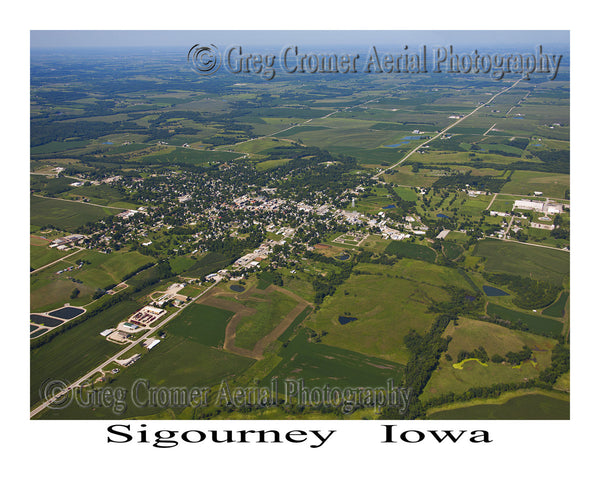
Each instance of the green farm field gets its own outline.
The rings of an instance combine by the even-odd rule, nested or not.
[[[545,318],[538,314],[525,313],[489,303],[487,307],[487,313],[496,317],[513,322],[521,322],[527,325],[530,331],[537,333],[552,334],[560,334],[563,329],[563,323],[551,318]]]
[[[256,311],[253,315],[243,317],[236,329],[235,346],[241,348],[252,350],[257,341],[269,334],[281,321],[298,304],[295,300],[280,292],[276,291],[272,291],[265,300],[248,298],[243,300],[244,305]]]
[[[163,341],[135,363],[121,372],[111,384],[111,387],[125,389],[131,399],[132,389],[137,379],[147,379],[150,387],[179,387],[186,386],[189,390],[193,387],[214,387],[215,392],[222,380],[234,381],[235,377],[253,364],[253,360],[206,346],[193,339],[189,339],[170,333]],[[129,400],[126,411],[117,415],[109,408],[97,408],[93,410],[78,407],[75,401],[66,410],[47,410],[41,418],[48,419],[73,418],[78,419],[127,418],[157,414],[165,408],[148,406],[138,407]],[[182,408],[174,408],[179,412]]]
[[[338,287],[334,295],[326,298],[318,311],[305,323],[316,331],[324,330],[329,333],[323,337],[323,343],[400,363],[407,363],[410,354],[404,344],[404,338],[411,328],[422,334],[429,328],[435,316],[426,310],[432,301],[446,301],[450,296],[441,286],[452,285],[468,289],[468,284],[456,270],[411,259],[403,259],[393,266],[370,264],[360,264],[356,266],[354,272],[346,282]],[[338,320],[339,316],[357,317],[356,321],[341,325]]]
[[[92,296],[96,290],[120,283],[123,278],[144,265],[153,261],[152,257],[145,256],[137,252],[127,252],[123,251],[107,254],[94,251],[83,250],[68,258],[60,261],[48,268],[31,275],[30,284],[30,307],[32,312],[43,312],[68,302],[74,305],[84,305],[92,301]],[[69,271],[58,272],[69,267],[76,267],[78,259],[85,262],[82,268]],[[69,298],[74,289],[80,290],[78,297],[74,299]]]
[[[39,390],[45,380],[61,379],[67,381],[74,381],[81,376],[119,351],[122,347],[108,341],[99,333],[108,328],[113,328],[120,322],[136,311],[140,307],[136,302],[125,301],[119,303],[92,317],[59,335],[39,347],[31,350],[30,377],[30,396],[32,405],[39,401]]]
[[[518,194],[523,195],[532,195],[534,191],[542,191],[544,197],[562,199],[566,198],[565,193],[570,187],[570,175],[554,173],[545,173],[530,171],[514,171],[511,177],[511,181],[506,183],[501,190],[502,193]]]
[[[222,346],[225,338],[225,331],[227,324],[233,315],[233,312],[201,304],[193,304],[189,306],[168,325],[168,333],[197,342],[201,344],[214,347],[218,347]]]
[[[428,415],[426,419],[437,420],[555,420],[568,420],[570,416],[570,406],[569,397],[564,395],[560,398],[542,392],[518,394],[510,397],[502,403],[495,401],[488,401],[484,403],[478,403],[470,406],[441,410]]]
[[[42,245],[38,244],[30,243],[30,269],[36,269],[55,261],[65,256],[75,252],[76,251],[67,251],[67,252],[48,247],[49,242],[44,240]]]
[[[393,379],[397,385],[401,383],[403,366],[397,363],[363,355],[356,352],[320,343],[310,342],[305,330],[301,330],[288,345],[282,349],[279,353],[283,358],[261,383],[268,386],[271,379],[277,377],[281,382],[285,379],[295,379],[299,381],[303,381],[305,386],[322,386],[326,384],[342,387],[349,386],[362,386],[385,387],[388,379]]]
[[[30,196],[30,221],[32,226],[42,226],[51,224],[60,229],[68,231],[72,231],[89,222],[93,222],[105,217],[119,213],[119,210],[105,208],[73,202],[55,199]]]
[[[486,239],[478,242],[472,255],[486,258],[485,267],[486,271],[521,275],[526,277],[531,276],[536,279],[549,281],[557,285],[561,285],[568,281],[569,269],[569,253],[567,252],[509,242],[504,242],[497,240]]]

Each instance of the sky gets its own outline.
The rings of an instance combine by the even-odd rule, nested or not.
[[[316,30],[301,31],[265,30],[256,31],[246,30],[239,31],[207,30],[202,31],[166,30],[30,30],[31,49],[47,48],[51,49],[70,48],[166,47],[178,47],[189,46],[199,43],[259,45],[301,45],[322,46],[370,44],[381,45],[400,44],[417,45],[465,45],[481,47],[522,45],[534,47],[538,45],[569,45],[569,30],[456,30],[436,31],[416,30],[412,31],[368,30],[355,31],[349,30],[332,30],[328,31]]]

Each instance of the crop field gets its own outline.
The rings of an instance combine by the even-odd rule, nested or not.
[[[55,141],[47,143],[42,145],[36,146],[31,148],[31,155],[41,154],[56,153],[74,149],[79,149],[84,147],[90,142],[83,140],[81,141]]]
[[[136,209],[139,206],[126,200],[126,196],[118,190],[106,184],[102,184],[100,185],[94,185],[77,187],[62,195],[63,198],[71,198],[75,199],[86,198],[92,203],[102,205],[120,208]]]
[[[531,331],[536,333],[559,334],[563,331],[563,323],[550,318],[545,318],[539,315],[528,314],[505,308],[501,306],[490,303],[487,308],[488,315],[492,315],[512,322],[521,322],[527,325]]]
[[[485,267],[486,271],[512,274],[524,276],[531,276],[536,279],[549,281],[561,286],[569,276],[569,253],[555,250],[525,245],[512,242],[503,242],[499,240],[486,239],[478,242],[472,255],[486,258]]]
[[[255,168],[260,171],[268,170],[274,168],[284,165],[290,161],[292,159],[276,159],[274,160],[269,160],[260,162],[255,165]]]
[[[253,360],[206,346],[196,341],[171,334],[164,340],[134,364],[124,369],[110,385],[116,388],[118,387],[126,389],[130,399],[133,386],[138,379],[148,379],[150,387],[177,387],[186,386],[190,389],[195,386],[200,387],[214,387],[215,392],[222,380],[233,381],[235,377],[253,364]],[[104,418],[127,418],[158,413],[164,409],[160,407],[138,407],[131,402],[127,402],[127,410],[117,415],[109,408],[88,409],[79,407],[73,402],[66,410],[48,410],[41,418],[48,419],[71,418],[77,419]],[[179,411],[183,408],[175,408]]]
[[[439,177],[428,174],[426,170],[422,170],[418,173],[413,173],[410,166],[400,166],[392,170],[391,170],[383,176],[386,181],[398,184],[419,187],[429,187],[439,179]],[[396,162],[402,158],[400,155],[395,157]]]
[[[74,381],[82,375],[119,351],[121,347],[107,340],[98,334],[105,329],[115,327],[118,322],[125,319],[140,307],[135,302],[125,301],[117,304],[73,327],[37,348],[31,350],[30,379],[30,395],[32,405],[39,400],[39,390],[43,382],[47,380],[62,379],[66,381]]]
[[[240,156],[241,154],[221,151],[195,150],[184,148],[174,148],[167,151],[145,156],[141,160],[145,163],[151,164],[155,163],[164,164],[182,164],[197,165],[231,160]]]
[[[500,404],[488,402],[465,407],[447,409],[428,415],[427,419],[438,420],[462,420],[466,419],[473,420],[568,420],[570,416],[570,405],[568,397],[558,398],[541,393],[524,394],[513,397]]]
[[[233,315],[233,312],[201,304],[193,304],[189,306],[168,325],[168,333],[197,342],[204,345],[216,347],[222,346],[225,338],[225,330],[228,322]]]
[[[229,263],[224,255],[212,252],[208,252],[188,268],[182,271],[181,273],[183,277],[199,277],[201,278],[210,273],[212,273],[224,267]]]
[[[553,317],[561,318],[564,316],[566,303],[569,296],[569,292],[563,291],[557,301],[545,309],[541,312],[545,315]]]
[[[570,187],[570,176],[566,174],[552,173],[544,173],[529,171],[514,171],[511,177],[511,181],[505,184],[501,190],[502,193],[506,193],[526,195],[532,195],[534,191],[539,191],[543,192],[544,197],[562,199],[566,198],[565,193]]]
[[[242,318],[236,329],[235,346],[249,350],[253,349],[257,341],[264,337],[274,329],[281,321],[298,304],[295,300],[280,292],[274,291],[269,294],[266,301],[253,300],[251,296],[243,301],[246,307],[253,309],[256,313]]]
[[[433,249],[424,245],[414,244],[398,241],[392,241],[386,248],[384,253],[392,255],[396,255],[401,258],[411,258],[434,263],[437,255]]]
[[[85,204],[54,199],[30,196],[30,213],[31,225],[36,226],[42,226],[51,224],[60,229],[68,231],[72,231],[88,222],[92,222],[119,212],[118,210],[104,208]]]
[[[340,387],[355,386],[385,387],[388,379],[393,379],[396,385],[401,383],[403,366],[394,362],[364,355],[351,351],[321,343],[310,342],[306,331],[300,331],[298,335],[285,347],[279,352],[283,357],[280,363],[269,374],[261,384],[268,385],[272,378],[278,377],[281,383],[286,379],[293,379],[304,382],[304,386],[312,386],[321,387],[327,384]]]

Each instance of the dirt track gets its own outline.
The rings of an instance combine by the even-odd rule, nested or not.
[[[293,321],[305,308],[311,304],[299,296],[281,287],[271,285],[263,291],[267,293],[278,291],[292,298],[298,302],[296,306],[291,310],[269,334],[257,341],[252,350],[245,349],[235,346],[236,329],[241,320],[245,317],[255,314],[257,310],[227,299],[233,298],[241,300],[252,298],[253,301],[269,301],[251,296],[256,292],[256,288],[251,288],[241,293],[237,294],[226,292],[215,292],[207,297],[202,299],[199,303],[235,312],[234,315],[228,323],[226,328],[224,346],[224,350],[243,356],[259,360],[263,358],[263,354],[268,345],[274,341],[290,326]]]

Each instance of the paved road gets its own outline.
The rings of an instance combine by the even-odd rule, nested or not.
[[[494,195],[492,199],[488,205],[486,209],[487,210],[489,211],[498,194],[496,193],[494,193]]]
[[[372,177],[373,179],[377,179],[381,175],[388,171],[393,169],[400,165],[404,162],[414,153],[422,147],[436,139],[461,122],[475,113],[480,109],[491,103],[495,98],[511,89],[519,83],[522,80],[520,79],[508,87],[505,88],[491,97],[488,101],[482,104],[477,107],[471,112],[458,120],[449,126],[440,131],[439,133],[420,144],[412,150],[404,157],[400,161],[393,165],[383,170]]]
[[[492,236],[490,235],[483,238],[488,238],[507,242],[511,242],[526,245],[556,250],[561,251],[568,253],[570,253],[570,250],[566,250],[563,248],[554,247],[545,245],[525,242],[517,241],[518,240],[506,239],[505,238],[499,239],[498,237]]]
[[[195,297],[189,302],[144,334],[137,340],[133,342],[106,361],[96,367],[80,378],[73,382],[61,391],[52,397],[30,411],[30,418],[31,418],[40,413],[61,396],[65,394],[70,390],[80,385],[85,381],[92,377],[95,373],[104,368],[122,356],[128,351],[153,334],[165,325],[175,317],[183,310],[196,301],[196,300],[216,286],[219,282],[217,282]]]
[[[86,205],[90,205],[105,208],[111,209],[115,209],[120,211],[124,211],[128,210],[126,208],[118,207],[112,207],[104,205],[96,204],[88,202],[85,202],[67,199],[52,197],[47,197],[40,195],[34,194],[33,196],[40,198],[50,199],[63,201],[68,202],[81,204]]]
[[[56,260],[30,272],[30,274],[33,274],[44,269],[53,265],[69,257],[78,253],[85,248],[81,247],[76,247],[80,249],[79,250]]]
[[[503,236],[503,240],[506,240],[506,238],[509,233],[515,217],[513,216],[515,215],[511,215],[510,220],[506,229]]]

